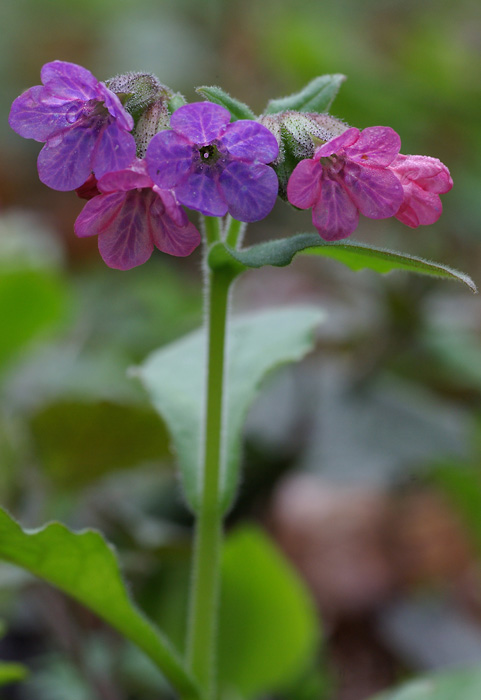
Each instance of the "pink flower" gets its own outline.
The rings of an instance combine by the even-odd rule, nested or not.
[[[359,212],[370,218],[379,219],[395,216],[403,201],[403,188],[397,175],[388,167],[398,155],[401,143],[398,134],[389,127],[376,126],[367,128],[361,132],[355,128],[349,128],[340,135],[317,148],[313,158],[302,160],[292,172],[287,187],[287,195],[290,203],[301,209],[312,208],[312,221],[324,240],[335,240],[348,237],[358,225]]]
[[[130,269],[147,261],[150,257],[155,246],[163,252],[176,256],[187,256],[197,247],[201,239],[199,232],[191,222],[171,191],[161,189],[154,185],[147,173],[144,161],[136,160],[128,169],[109,173],[100,178],[96,185],[100,193],[89,200],[75,222],[75,234],[80,237],[98,235],[99,251],[103,259],[109,267],[122,270]],[[80,192],[80,196],[88,196],[95,191],[92,182],[88,182],[87,192]]]
[[[428,225],[437,221],[442,212],[442,205],[439,194],[448,192],[454,185],[448,169],[441,161],[432,157],[416,155],[405,155],[399,154],[388,167],[400,179],[404,196],[403,201],[395,217],[405,224],[414,228],[420,225]]]

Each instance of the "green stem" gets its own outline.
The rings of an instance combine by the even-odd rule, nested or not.
[[[208,246],[219,240],[221,236],[221,221],[218,217],[204,216],[202,219],[206,242]]]
[[[208,699],[213,700],[216,696],[216,681],[215,676],[217,651],[216,646],[220,585],[220,558],[222,539],[222,511],[219,494],[221,464],[225,341],[229,292],[232,276],[220,270],[208,270],[206,274],[207,295],[206,299],[208,339],[207,391],[204,430],[203,488],[196,527],[193,561],[193,573],[191,583],[189,628],[188,633],[188,659],[190,668]]]
[[[233,218],[229,215],[227,221],[226,226],[225,243],[232,248],[236,248],[237,244],[241,239],[246,227],[246,224],[237,220]]]

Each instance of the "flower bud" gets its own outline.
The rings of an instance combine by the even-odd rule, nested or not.
[[[279,145],[279,156],[272,164],[279,178],[279,195],[287,201],[286,187],[290,176],[294,169],[301,160],[313,157],[315,149],[320,145],[340,135],[349,128],[345,123],[327,114],[309,113],[290,111],[274,114],[262,115],[258,121],[270,130],[277,138]]]

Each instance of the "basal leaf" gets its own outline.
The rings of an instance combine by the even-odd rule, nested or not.
[[[231,266],[239,273],[242,269],[257,268],[267,265],[282,266],[288,265],[295,255],[299,253],[333,258],[355,271],[367,269],[383,274],[396,270],[402,270],[447,279],[461,281],[474,292],[478,290],[472,279],[467,275],[446,265],[429,261],[422,258],[350,240],[331,242],[324,241],[316,234],[301,233],[288,238],[266,242],[241,250],[235,250],[219,243],[213,246],[209,255],[209,263],[212,267]]]
[[[318,76],[305,86],[301,91],[286,97],[274,99],[269,101],[265,111],[266,114],[273,114],[289,110],[301,112],[309,112],[322,113],[327,111],[335,98],[343,81],[346,79],[346,76],[339,74]]]
[[[283,688],[305,671],[315,652],[318,636],[315,608],[306,590],[292,568],[274,545],[262,531],[253,527],[245,527],[230,534],[225,543],[222,558],[222,590],[220,608],[219,649],[219,672],[221,684],[225,689],[248,700]]]
[[[224,508],[230,504],[237,485],[241,445],[241,433],[248,408],[254,399],[264,376],[278,365],[300,359],[312,349],[314,342],[313,331],[323,316],[318,309],[307,307],[293,307],[237,318],[230,323],[226,367],[226,390],[227,402],[225,415],[229,417],[224,435],[221,491]],[[200,469],[201,431],[201,418],[203,414],[205,385],[206,345],[204,331],[198,331],[155,352],[139,367],[134,370],[150,394],[152,402],[167,424],[179,459],[187,500],[195,510],[198,505],[202,480]]]
[[[252,110],[247,105],[232,97],[221,88],[216,86],[201,86],[196,88],[196,92],[209,101],[220,105],[226,108],[230,112],[233,121],[243,119],[255,120],[256,116]]]
[[[375,696],[372,700],[477,700],[481,697],[481,669],[477,667],[428,675],[415,679],[396,688]]]
[[[146,653],[161,670],[170,682],[190,700],[197,700],[199,696],[194,683],[168,641],[141,612],[130,598],[122,578],[114,551],[105,541],[99,532],[92,530],[75,533],[58,523],[52,523],[39,530],[25,532],[4,510],[0,509],[0,558],[25,569],[71,596],[93,611]]]

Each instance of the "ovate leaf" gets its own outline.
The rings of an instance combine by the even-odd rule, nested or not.
[[[222,106],[226,108],[231,114],[232,121],[243,119],[255,120],[256,116],[252,110],[247,105],[232,97],[221,88],[216,86],[203,86],[196,88],[196,92],[209,101]]]
[[[478,700],[481,696],[481,667],[422,676],[397,688],[375,696],[372,700]]]
[[[227,424],[224,431],[221,494],[224,508],[229,506],[237,485],[241,448],[241,433],[248,408],[255,398],[262,380],[268,372],[285,363],[301,359],[312,349],[314,342],[313,330],[323,318],[320,310],[309,307],[293,307],[237,318],[229,324],[228,334],[226,372],[226,408]],[[204,407],[206,358],[206,338],[203,330],[194,333],[153,353],[142,365],[134,370],[150,394],[152,402],[168,426],[179,461],[187,500],[195,511],[199,502],[202,479],[200,470],[201,458],[201,421]]]
[[[258,529],[251,527],[239,530],[228,537],[225,543],[222,560],[222,590],[220,610],[219,647],[219,672],[221,684],[227,691],[231,690],[234,697],[242,697],[246,700],[281,689],[305,671],[313,657],[318,639],[317,620],[314,606],[306,590],[292,568],[268,538]]]
[[[346,79],[346,75],[338,74],[327,75],[319,76],[314,79],[299,92],[286,97],[274,99],[269,101],[265,111],[266,114],[273,114],[289,110],[301,112],[309,112],[322,113],[327,111],[335,98],[343,81]]]
[[[168,641],[161,633],[139,610],[128,595],[114,551],[105,541],[99,532],[92,530],[75,533],[58,523],[52,523],[37,531],[24,531],[4,510],[0,509],[0,558],[25,569],[76,599],[112,626],[146,653],[161,670],[169,681],[190,700],[199,698],[195,685]]]
[[[337,260],[353,270],[370,269],[378,273],[384,274],[396,270],[402,270],[435,277],[460,281],[469,287],[473,293],[477,291],[475,283],[468,275],[446,265],[432,262],[416,256],[376,247],[360,242],[348,240],[327,243],[316,234],[301,233],[288,238],[266,242],[241,250],[235,250],[221,243],[214,244],[209,255],[209,265],[218,268],[225,266],[230,267],[238,274],[244,269],[261,267],[265,265],[284,266],[289,264],[297,253],[327,257]]]

